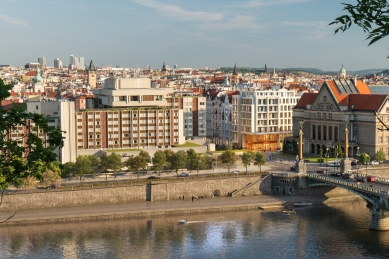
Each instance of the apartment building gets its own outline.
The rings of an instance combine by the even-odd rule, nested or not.
[[[142,108],[122,109],[98,109],[87,111],[82,111],[76,112],[77,150],[87,150],[94,149],[103,150],[107,149],[146,148],[170,147],[173,145],[185,144],[185,140],[182,123],[183,117],[183,111],[179,109],[149,108],[140,107]]]
[[[264,90],[253,87],[241,89],[239,95],[232,95],[232,143],[234,147],[240,147],[252,151],[274,151],[282,148],[284,138],[292,135],[293,119],[292,121],[293,108],[298,102],[300,98],[293,90],[287,90],[283,88],[276,90]]]

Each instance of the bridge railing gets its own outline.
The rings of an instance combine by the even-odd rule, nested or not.
[[[307,175],[308,177],[317,179],[332,183],[348,187],[353,187],[351,188],[359,189],[373,193],[378,194],[382,193],[381,192],[381,189],[373,188],[372,187],[359,184],[351,183],[353,182],[348,182],[336,179],[333,179],[325,176],[315,175]]]

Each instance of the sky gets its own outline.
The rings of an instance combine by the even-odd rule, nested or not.
[[[65,66],[69,64],[69,56],[84,57],[87,65],[92,58],[95,65],[128,67],[132,68],[149,66],[155,69],[161,69],[163,62],[172,67],[175,63],[179,67],[208,68],[232,67],[236,63],[238,67],[264,68],[265,63],[268,68],[317,68],[327,71],[338,71],[344,65],[345,69],[351,71],[366,69],[389,68],[388,37],[368,47],[363,30],[354,26],[350,31],[334,35],[335,26],[326,26],[337,17],[345,13],[341,2],[354,3],[355,0],[194,0],[104,0],[0,0],[0,63],[21,66],[29,62],[37,62],[38,57],[46,57],[48,67],[53,65],[54,58],[60,58]]]

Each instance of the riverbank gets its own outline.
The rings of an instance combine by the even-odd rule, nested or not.
[[[87,206],[46,209],[26,210],[17,211],[16,215],[0,225],[0,227],[11,226],[68,223],[85,222],[127,219],[142,219],[173,216],[202,214],[221,213],[234,211],[259,210],[267,207],[278,206],[282,206],[287,203],[291,204],[298,201],[303,202],[322,203],[332,200],[324,196],[282,196],[260,195],[258,196],[232,197],[218,197],[206,199],[193,199],[144,202],[122,203],[116,204]],[[353,196],[347,195],[342,195],[334,197],[334,201],[357,199]],[[3,221],[13,214],[11,212],[0,212],[0,221]]]

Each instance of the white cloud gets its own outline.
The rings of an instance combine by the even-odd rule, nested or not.
[[[267,26],[262,24],[258,25],[255,17],[250,16],[238,15],[239,16],[234,16],[229,19],[225,21],[219,22],[205,23],[203,28],[205,29],[209,29],[219,31],[225,31],[235,29],[261,29]]]
[[[186,21],[198,21],[207,22],[218,21],[223,18],[223,14],[221,13],[210,12],[194,11],[188,11],[176,5],[171,5],[162,3],[152,0],[129,0],[136,3],[142,6],[151,8],[155,9],[163,15],[171,18]]]
[[[4,22],[12,24],[26,27],[30,25],[25,21],[17,19],[11,17],[6,15],[0,14],[0,20],[3,20]]]
[[[251,8],[259,6],[279,5],[286,5],[300,3],[309,2],[313,0],[251,0],[253,1],[249,1],[243,4],[243,6],[247,8]]]

